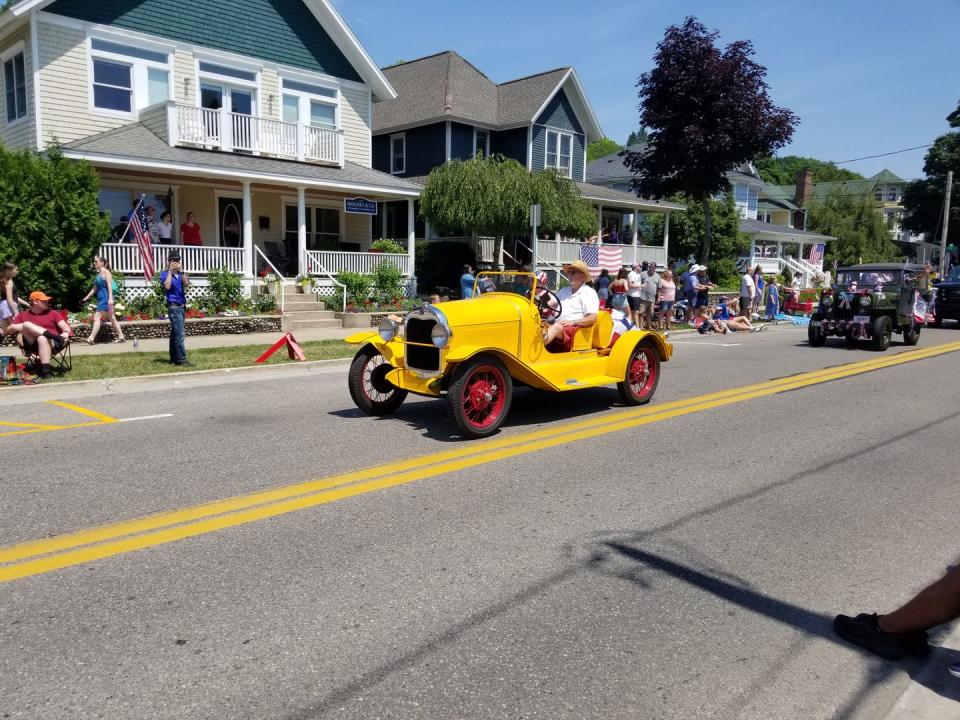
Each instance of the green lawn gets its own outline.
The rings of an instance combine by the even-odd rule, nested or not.
[[[177,367],[170,364],[168,352],[127,352],[115,354],[80,355],[74,354],[72,371],[44,382],[84,380],[112,378],[251,366],[266,349],[262,344],[189,350],[188,355],[193,367]],[[339,340],[330,340],[301,343],[307,360],[326,360],[352,357],[357,348]],[[265,364],[293,364],[297,361],[288,360],[286,348],[280,348]]]

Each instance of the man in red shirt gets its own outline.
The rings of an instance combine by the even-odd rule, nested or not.
[[[51,309],[49,303],[52,298],[41,291],[34,291],[29,295],[30,309],[17,314],[5,330],[5,334],[12,335],[20,334],[25,352],[39,355],[41,365],[39,375],[48,378],[51,373],[50,365],[52,354],[61,350],[73,332],[60,313]]]

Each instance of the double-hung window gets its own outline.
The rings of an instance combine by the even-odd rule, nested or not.
[[[26,116],[27,112],[26,85],[24,55],[22,51],[4,59],[3,63],[4,69],[5,98],[6,108],[6,119],[9,124]]]
[[[554,131],[547,131],[546,154],[546,167],[550,167],[558,169],[563,176],[571,177],[572,173],[572,153],[573,139],[571,135]]]
[[[92,86],[91,91],[91,102],[94,109],[103,113],[133,116],[138,110],[169,100],[169,56],[166,52],[149,49],[138,45],[134,46],[94,37],[90,41]]]
[[[474,157],[489,157],[489,131],[477,128],[475,130],[475,144]]]
[[[307,250],[338,250],[341,238],[341,210],[337,208],[307,205],[305,216]],[[295,248],[298,240],[298,213],[297,206],[292,204],[284,204],[284,234],[287,248]]]
[[[334,130],[339,127],[339,116],[340,102],[339,91],[335,88],[283,78],[282,112],[284,121],[294,123],[302,122],[312,127]]]
[[[405,134],[390,135],[390,166],[392,174],[401,174],[405,172]]]
[[[888,202],[896,202],[899,198],[898,189],[896,185],[892,185],[887,187],[887,194],[886,198]]]

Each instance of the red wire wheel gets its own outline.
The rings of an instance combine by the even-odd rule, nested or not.
[[[452,418],[463,436],[472,439],[489,436],[499,428],[507,415],[512,399],[512,380],[503,363],[489,356],[479,356],[468,361],[457,369],[454,380],[448,389],[448,403]]]
[[[618,389],[625,404],[630,405],[640,405],[649,402],[652,398],[658,384],[660,371],[660,359],[655,349],[651,345],[641,344],[634,349],[627,363],[624,382],[618,383]]]
[[[382,354],[371,345],[365,345],[357,354],[351,364],[348,374],[348,386],[351,396],[358,408],[371,415],[385,415],[394,412],[402,403],[407,395],[407,391],[397,388],[388,381],[385,376],[394,367],[387,362]]]

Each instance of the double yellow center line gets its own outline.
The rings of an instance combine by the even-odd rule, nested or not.
[[[604,414],[581,421],[493,440],[460,445],[455,449],[250,494],[1,548],[0,553],[0,582],[19,579],[286,514],[295,511],[529,453],[703,411],[959,351],[960,341],[815,371],[672,402]]]

